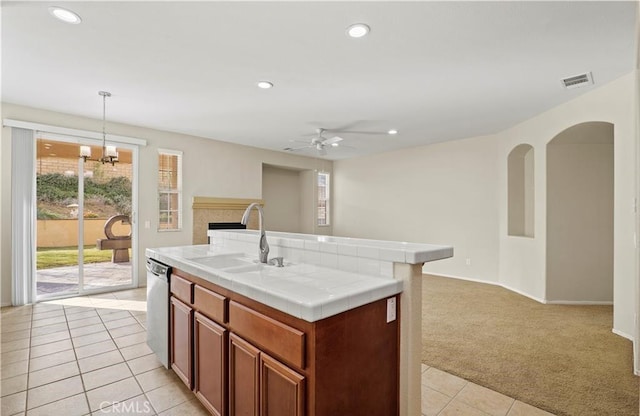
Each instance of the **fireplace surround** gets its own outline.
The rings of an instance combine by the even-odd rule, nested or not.
[[[201,197],[195,196],[192,201],[193,217],[193,233],[192,240],[193,244],[208,244],[207,232],[209,228],[209,223],[240,223],[242,216],[248,205],[257,201],[263,207],[265,202],[261,199],[243,199],[231,198]],[[252,212],[246,228],[251,229],[258,229],[258,219],[257,212]]]

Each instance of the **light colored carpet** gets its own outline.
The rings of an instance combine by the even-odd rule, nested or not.
[[[497,286],[425,275],[423,283],[423,342],[422,359],[425,363],[558,415],[585,416],[622,415],[638,415],[639,383],[632,370],[632,342],[612,333],[612,306],[582,306],[544,305]]]

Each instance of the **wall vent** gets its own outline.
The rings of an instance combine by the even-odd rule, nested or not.
[[[562,79],[562,85],[567,89],[571,89],[581,87],[587,85],[593,84],[593,80],[591,72],[586,73]]]

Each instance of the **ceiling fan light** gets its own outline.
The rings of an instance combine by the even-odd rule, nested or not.
[[[275,85],[271,82],[267,81],[259,81],[258,83],[257,81],[257,86],[262,89],[269,89],[273,87]]]
[[[367,25],[363,23],[357,23],[350,25],[347,29],[347,33],[350,37],[355,38],[360,38],[366,36],[370,31],[370,27]]]
[[[72,11],[57,6],[53,6],[48,9],[51,15],[60,20],[66,23],[73,24],[79,24],[82,20],[79,15]]]
[[[391,129],[386,132],[390,135],[394,135],[398,134],[398,130],[396,129]]]
[[[332,143],[331,146],[334,147],[338,147],[339,145],[339,143]]]

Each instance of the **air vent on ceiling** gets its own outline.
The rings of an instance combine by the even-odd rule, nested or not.
[[[562,85],[567,89],[571,89],[581,87],[587,85],[593,84],[593,80],[591,72],[582,74],[566,78],[562,80]]]

